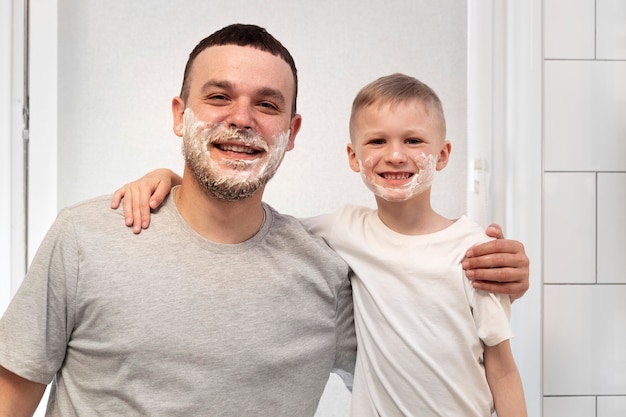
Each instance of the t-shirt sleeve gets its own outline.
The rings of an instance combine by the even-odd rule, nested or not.
[[[337,348],[335,364],[333,372],[340,376],[343,380],[348,389],[352,389],[353,380],[356,358],[356,348],[357,344],[354,323],[354,319],[351,282],[347,279],[341,287],[338,296],[336,324],[336,328],[337,334],[336,338],[337,342]]]
[[[333,213],[334,214],[326,214],[313,217],[303,218],[299,219],[308,232],[320,237],[326,240],[332,232],[334,227],[337,222],[337,215]]]
[[[511,339],[514,336],[510,326],[510,320],[511,308],[509,296],[505,294],[496,294],[478,290],[472,288],[473,295],[470,303],[472,309],[474,320],[478,333],[479,338],[488,346],[493,346],[498,344],[505,340]],[[464,279],[469,283],[469,279]]]
[[[78,249],[69,211],[64,209],[59,215],[45,237],[36,254],[25,278],[2,318],[0,324],[0,365],[25,379],[44,384],[49,384],[63,362],[73,325],[76,283],[78,271]]]
[[[332,371],[342,378],[346,386],[351,390],[352,386],[356,357],[356,335],[354,325],[354,319],[352,295],[352,287],[348,276],[340,288],[338,294],[336,324],[337,340],[337,345],[335,365]],[[342,210],[337,212],[308,218],[299,219],[309,232],[327,241],[338,232],[338,224]]]

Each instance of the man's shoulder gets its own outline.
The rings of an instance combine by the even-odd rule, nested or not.
[[[101,208],[107,208],[112,211],[117,211],[110,208],[110,203],[113,195],[100,195],[100,196],[89,198],[72,204],[65,207],[63,210],[74,212],[78,213],[88,211],[97,210]],[[119,210],[121,210],[122,204],[120,204]]]
[[[124,218],[122,203],[116,210],[110,207],[112,195],[103,195],[96,197],[90,198],[67,206],[61,209],[57,217],[57,221],[63,221],[80,222],[84,221],[99,224],[115,219],[119,220],[123,226]]]

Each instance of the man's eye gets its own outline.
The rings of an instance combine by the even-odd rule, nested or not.
[[[261,102],[260,105],[261,107],[272,110],[278,110],[278,107],[273,104],[269,102]]]

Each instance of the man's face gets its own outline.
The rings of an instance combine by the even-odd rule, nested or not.
[[[295,91],[293,76],[289,65],[277,56],[253,48],[229,45],[208,48],[197,56],[189,74],[189,96],[185,104],[179,97],[173,100],[174,130],[176,134],[183,137],[183,150],[187,166],[192,170],[199,183],[219,198],[233,200],[250,197],[263,188],[276,171],[286,151],[291,150],[301,122],[300,115],[291,116],[293,98]]]
[[[393,107],[387,104],[369,106],[360,110],[355,119],[355,128],[348,149],[349,164],[355,172],[360,172],[363,180],[370,190],[379,197],[389,201],[403,201],[411,199],[430,189],[434,172],[446,166],[451,145],[443,138],[443,130],[438,119],[432,115],[433,111],[427,112],[424,104],[416,100],[399,103]]]

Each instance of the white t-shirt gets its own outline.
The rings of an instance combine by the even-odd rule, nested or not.
[[[462,269],[461,262],[468,248],[489,240],[482,228],[464,216],[449,227],[433,234],[412,236],[399,234],[384,225],[374,209],[347,206],[335,213],[306,220],[305,224],[314,233],[322,237],[348,262],[355,274],[352,280],[358,348],[352,403],[352,415],[360,417],[377,416],[491,416],[494,405],[482,362],[483,344],[495,345],[513,336],[509,325],[510,305],[508,297],[474,290]]]

